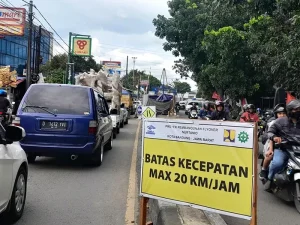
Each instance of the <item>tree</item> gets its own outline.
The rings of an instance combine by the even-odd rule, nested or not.
[[[175,81],[174,83],[173,81],[174,85],[174,86],[178,93],[180,93],[185,94],[183,93],[190,92],[191,90],[191,86],[186,82]]]
[[[122,78],[123,84],[124,87],[133,90],[135,90],[141,75],[141,80],[148,80],[149,77],[149,80],[150,88],[157,87],[161,86],[161,82],[155,77],[151,75],[148,75],[144,72],[146,71],[134,70],[134,82],[133,79],[133,70],[131,70],[128,75],[126,75]]]
[[[68,60],[68,58],[67,54],[60,54],[54,56],[51,61],[49,61],[44,65],[41,68],[41,72],[49,79],[46,79],[47,82],[52,83],[63,83],[66,72],[66,68]],[[91,70],[89,69],[94,69],[97,73],[102,67],[102,65],[96,63],[96,61],[92,58],[94,57],[88,57],[72,56],[70,61],[74,62],[75,72],[75,73],[80,72],[87,72]]]
[[[298,0],[224,0],[220,1],[202,0],[171,0],[168,2],[170,18],[160,15],[152,21],[156,29],[155,36],[167,40],[163,45],[164,51],[172,51],[173,55],[180,58],[175,61],[174,70],[182,76],[187,76],[192,73],[191,78],[198,83],[199,90],[203,95],[210,96],[213,91],[218,90],[219,94],[226,93],[232,98],[245,97],[250,98],[261,92],[261,88],[275,85],[300,92],[300,47],[300,20],[300,5]]]
[[[46,82],[49,83],[60,83],[60,84],[64,83],[64,78],[66,74],[65,75],[65,70],[58,68],[60,69],[55,69],[50,72],[45,79]]]

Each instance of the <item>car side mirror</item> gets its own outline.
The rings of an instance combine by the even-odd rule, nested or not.
[[[15,142],[20,141],[26,136],[26,132],[25,131],[22,127],[16,126],[7,126],[6,128],[5,139],[10,142]]]

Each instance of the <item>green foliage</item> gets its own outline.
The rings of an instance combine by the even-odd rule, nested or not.
[[[174,83],[173,81],[174,85],[174,86],[178,93],[180,93],[185,94],[183,93],[190,92],[191,90],[191,86],[186,82],[175,81]]]
[[[123,84],[124,87],[131,90],[135,90],[141,76],[141,80],[148,80],[149,77],[150,88],[154,87],[158,87],[161,86],[161,82],[155,77],[151,75],[148,75],[144,72],[146,71],[135,70],[131,70],[128,75],[126,75],[122,78]],[[134,77],[134,81],[133,79]]]
[[[213,91],[218,91],[220,95],[226,94],[233,98],[245,97],[250,98],[262,92],[263,88],[281,85],[287,89],[300,92],[300,5],[298,0],[188,0],[171,0],[168,2],[170,18],[160,15],[152,21],[156,29],[155,36],[166,40],[163,45],[164,51],[171,51],[175,57],[180,57],[174,64],[175,71],[183,77],[190,76],[198,85],[199,89],[198,94],[204,96],[211,96]]]
[[[68,60],[68,58],[67,54],[60,54],[54,56],[51,61],[49,61],[44,65],[41,68],[41,72],[47,77],[46,82],[51,83],[63,83],[65,74],[66,74],[66,68]],[[87,72],[91,70],[89,69],[93,69],[97,72],[103,67],[99,64],[97,64],[93,57],[88,57],[72,56],[71,58],[71,62],[74,62],[75,72],[75,73],[80,72]]]
[[[55,69],[51,70],[51,71],[47,76],[45,80],[46,83],[57,83],[62,84],[64,82],[65,70],[58,68],[60,69]]]

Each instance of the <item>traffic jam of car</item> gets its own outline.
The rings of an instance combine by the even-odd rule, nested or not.
[[[0,125],[1,144],[0,149],[0,216],[7,217],[10,221],[14,222],[20,219],[23,213],[26,199],[28,173],[30,173],[28,163],[34,163],[37,157],[45,157],[68,158],[73,161],[78,160],[82,161],[84,165],[88,165],[100,167],[105,157],[105,151],[113,149],[113,141],[117,136],[120,131],[128,122],[132,113],[128,108],[128,104],[124,103],[120,105],[119,109],[109,110],[109,103],[102,94],[92,87],[75,85],[53,84],[48,84],[44,83],[31,85],[20,102],[16,114],[13,118],[12,123],[6,126]]]

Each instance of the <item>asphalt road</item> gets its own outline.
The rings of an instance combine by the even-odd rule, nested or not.
[[[114,141],[112,150],[105,153],[102,166],[98,168],[87,167],[78,162],[56,160],[52,158],[39,158],[35,164],[30,165],[29,172],[28,188],[26,205],[23,217],[15,225],[111,225],[125,225],[125,217],[131,160],[138,120],[134,119],[130,119],[129,124],[122,128],[120,133]],[[0,225],[7,225],[4,220],[0,218]]]

